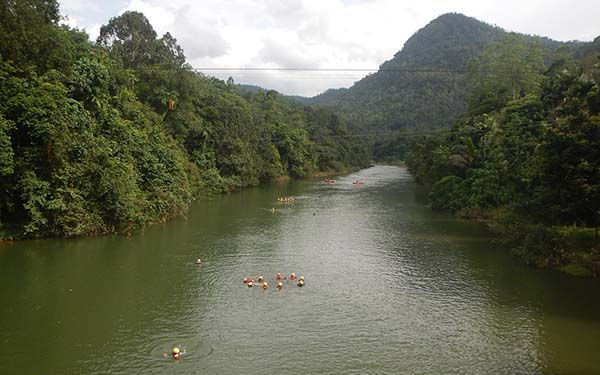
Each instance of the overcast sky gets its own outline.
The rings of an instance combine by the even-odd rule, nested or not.
[[[160,36],[169,31],[184,49],[188,62],[197,68],[232,67],[325,68],[376,68],[395,54],[410,36],[437,16],[449,12],[459,12],[509,30],[544,36],[563,41],[572,40],[590,41],[600,34],[600,23],[597,16],[600,12],[599,0],[363,0],[108,0],[61,0],[61,11],[68,19],[69,25],[86,29],[92,40],[97,37],[101,25],[106,24],[110,18],[131,9],[144,13]],[[205,72],[225,79],[231,75],[237,83],[254,84],[289,94],[312,96],[329,88],[350,86],[365,74],[354,72],[212,72]]]

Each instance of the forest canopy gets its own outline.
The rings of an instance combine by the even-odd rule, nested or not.
[[[528,262],[543,266],[577,263],[578,272],[600,274],[600,253],[597,239],[600,222],[600,82],[598,73],[600,58],[596,58],[595,67],[584,64],[565,54],[544,55],[538,46],[517,35],[509,35],[502,41],[490,45],[479,58],[471,62],[470,85],[472,89],[467,112],[450,131],[434,136],[422,137],[412,140],[405,155],[408,167],[418,181],[431,187],[430,200],[433,208],[448,210],[470,217],[492,217],[507,238],[513,238],[516,252]]]
[[[288,176],[301,178],[321,170],[338,171],[365,166],[369,162],[366,146],[348,136],[345,124],[328,110],[307,108],[273,91],[250,93],[234,84],[196,73],[186,62],[183,50],[169,33],[159,37],[142,13],[126,12],[104,25],[96,42],[90,42],[86,33],[59,24],[58,2],[50,0],[3,1],[0,5],[0,239],[48,236],[78,236],[118,232],[128,233],[149,223],[164,221],[185,211],[195,198],[204,195],[231,191]]]

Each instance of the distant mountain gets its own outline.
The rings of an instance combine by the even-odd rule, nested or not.
[[[382,64],[378,72],[369,75],[357,82],[348,89],[329,90],[315,97],[303,100],[306,103],[331,107],[339,114],[347,119],[353,128],[385,131],[402,129],[409,130],[452,126],[457,116],[466,111],[466,98],[468,90],[466,85],[465,70],[469,60],[478,56],[489,43],[501,40],[508,34],[502,29],[460,14],[450,13],[438,17],[407,40],[403,48],[390,60]],[[562,43],[545,38],[529,36],[527,37],[539,41],[549,50],[556,50]]]
[[[296,95],[286,95],[286,97],[292,100],[302,104],[307,105],[311,104],[313,98]]]
[[[246,92],[254,94],[263,91],[277,91],[275,90],[267,89],[256,85],[246,84],[236,84],[237,88],[242,92]],[[308,97],[296,95],[285,95],[278,92],[278,93],[287,98],[295,102],[300,103],[305,105],[309,105],[314,103],[314,97]],[[345,89],[330,89],[325,92],[333,92],[337,90],[348,90],[344,88]],[[324,95],[324,93],[320,95]]]
[[[326,103],[329,101],[333,101],[337,98],[342,96],[348,92],[349,88],[340,88],[336,89],[329,89],[322,93],[314,97],[308,98],[303,98],[304,102],[308,104],[319,104]]]
[[[575,48],[573,54],[576,58],[582,62],[582,66],[587,70],[591,70],[593,66],[600,63],[600,36],[595,38],[593,42],[587,43],[578,43]],[[599,72],[594,72],[597,74]]]
[[[262,91],[270,91],[267,89],[263,88],[259,86],[247,84],[237,84],[237,87],[243,91],[249,92],[254,94],[255,93]]]

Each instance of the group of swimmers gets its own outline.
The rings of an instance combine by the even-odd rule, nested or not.
[[[304,276],[297,277],[295,273],[291,273],[290,277],[283,277],[281,273],[277,273],[275,278],[277,282],[277,287],[279,291],[284,287],[283,280],[297,281],[297,287],[303,287],[305,283]],[[252,288],[255,284],[262,287],[263,291],[264,290],[268,289],[269,285],[263,276],[259,276],[256,280],[249,278],[244,278],[242,282],[250,288]]]
[[[294,197],[278,197],[277,200],[278,203],[291,203],[295,201]]]

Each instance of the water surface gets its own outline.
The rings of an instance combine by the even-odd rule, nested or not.
[[[0,373],[5,374],[418,374],[600,374],[600,281],[574,278],[551,271],[541,271],[522,266],[504,250],[495,246],[489,234],[478,224],[435,213],[427,207],[425,194],[403,168],[378,166],[339,178],[334,186],[310,180],[271,185],[196,203],[186,216],[131,237],[115,236],[88,239],[31,241],[0,245]],[[305,275],[307,285],[301,289],[288,281],[280,292],[274,286],[275,273]],[[244,286],[242,278],[265,275],[272,286],[266,291]],[[187,356],[176,362],[163,356],[175,345],[185,348]],[[294,204],[276,204],[278,196],[295,196]],[[198,256],[205,260],[200,268],[193,263]],[[352,185],[355,179],[365,180],[365,185]]]

